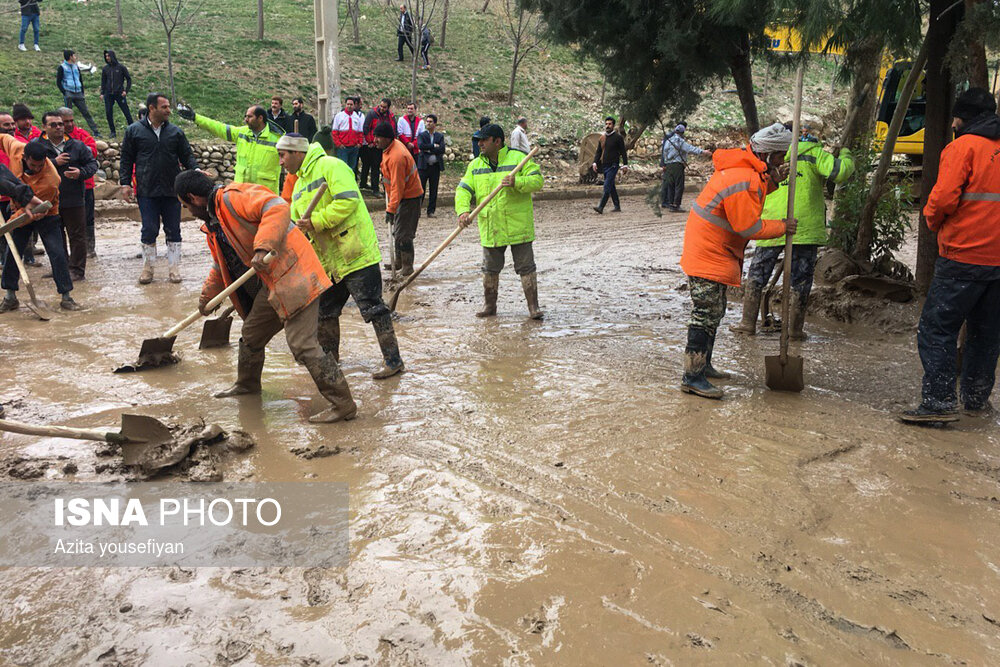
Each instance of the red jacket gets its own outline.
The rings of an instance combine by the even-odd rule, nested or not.
[[[410,152],[413,157],[417,155],[419,151],[417,141],[417,137],[421,129],[422,119],[418,116],[414,116],[412,121],[408,116],[404,115],[397,121],[398,138]]]
[[[88,132],[79,127],[75,127],[73,131],[67,134],[68,137],[82,142],[90,148],[94,157],[97,158],[98,154],[94,137]],[[88,190],[93,190],[95,186],[94,177],[90,177],[85,182],[85,188]]]
[[[785,234],[784,221],[766,221],[761,219],[765,198],[773,186],[767,175],[767,166],[747,148],[718,150],[713,153],[714,173],[691,208],[685,230],[681,267],[688,276],[698,277],[733,286],[740,286],[745,247],[751,239],[775,238]]]
[[[389,111],[383,116],[374,107],[365,117],[363,129],[365,142],[370,146],[374,146],[374,130],[377,125],[384,123],[389,123],[393,129],[394,135],[396,130],[396,117]]]
[[[32,125],[30,128],[29,133],[27,137],[21,133],[19,129],[15,128],[13,137],[22,143],[28,143],[36,138],[40,137],[42,134],[40,129]]]
[[[335,146],[340,147],[350,147],[359,146],[364,143],[365,138],[363,133],[364,117],[359,111],[349,115],[344,109],[334,117],[332,127],[332,138]]]
[[[986,120],[984,134],[964,133],[946,146],[941,154],[938,178],[923,210],[929,230],[936,232],[940,256],[962,263],[1000,267],[1000,120],[995,116]]]

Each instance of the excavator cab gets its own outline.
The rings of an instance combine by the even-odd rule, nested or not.
[[[891,65],[883,67],[881,88],[877,113],[874,146],[875,150],[881,150],[893,116],[897,107],[903,85],[912,67],[912,61],[895,61]],[[923,156],[925,115],[926,111],[925,74],[921,73],[908,108],[893,153],[915,156]]]

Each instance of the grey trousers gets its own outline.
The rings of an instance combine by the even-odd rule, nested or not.
[[[528,275],[537,271],[533,253],[532,242],[510,245],[515,271],[519,275]],[[505,253],[507,246],[490,248],[483,246],[483,273],[492,274],[499,274],[505,265]]]

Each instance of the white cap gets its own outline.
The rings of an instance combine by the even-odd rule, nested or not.
[[[300,152],[307,152],[309,147],[309,142],[304,136],[294,133],[289,133],[280,137],[276,143],[276,150],[282,150]]]

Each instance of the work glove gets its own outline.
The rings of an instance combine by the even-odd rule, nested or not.
[[[395,214],[393,213],[387,212],[386,215],[386,222],[389,226],[394,224]]]
[[[189,106],[184,103],[178,103],[176,108],[179,115],[186,120],[190,121],[194,121],[196,117],[195,111]]]
[[[211,298],[204,296],[200,296],[198,305],[198,309],[200,313],[204,316],[208,316],[212,312],[218,308],[216,307],[211,310],[207,310],[207,306],[211,299]]]

